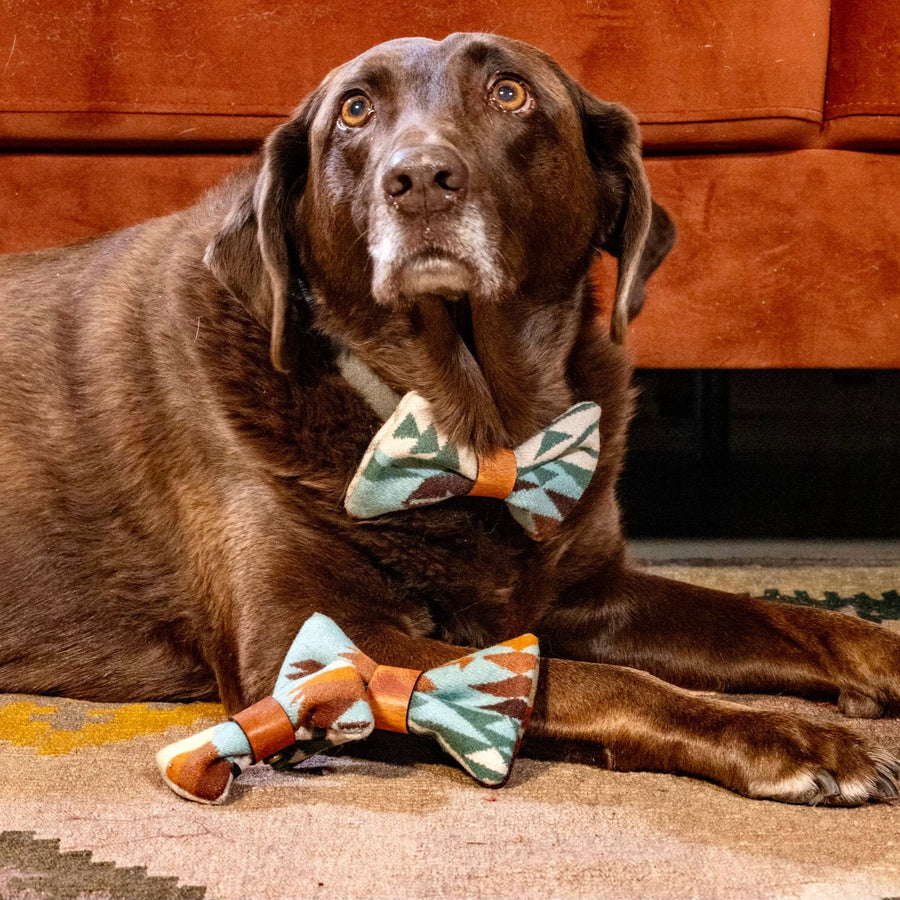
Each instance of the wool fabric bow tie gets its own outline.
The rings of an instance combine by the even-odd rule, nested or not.
[[[317,612],[304,623],[291,646],[278,677],[273,694],[225,722],[161,749],[156,761],[166,783],[180,796],[207,804],[221,803],[227,798],[232,781],[247,767],[284,751],[292,764],[341,743],[366,738],[374,728],[430,735],[479,783],[496,787],[506,782],[531,710],[538,675],[539,655],[537,639],[530,633],[425,672],[378,665],[354,646],[333,620]]]
[[[553,534],[584,493],[596,468],[599,452],[599,406],[591,402],[578,403],[519,446],[480,458],[471,449],[451,443],[437,428],[430,405],[420,394],[409,392],[371,442],[348,488],[344,507],[356,518],[369,518],[396,511],[432,504],[457,496],[488,496],[505,500],[514,518],[534,540],[543,540]]]

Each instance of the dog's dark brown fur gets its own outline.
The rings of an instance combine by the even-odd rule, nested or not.
[[[455,35],[440,43],[415,39],[384,44],[330,74],[288,123],[272,135],[258,163],[189,210],[75,247],[0,260],[2,367],[0,465],[0,689],[110,700],[221,698],[232,711],[267,694],[284,653],[301,622],[316,609],[332,616],[364,651],[383,663],[421,668],[526,630],[538,633],[545,656],[532,731],[601,745],[611,766],[696,773],[753,796],[801,802],[857,803],[896,795],[897,763],[846,729],[733,705],[683,690],[793,691],[834,697],[848,714],[874,716],[900,702],[900,640],[851,618],[708,591],[642,574],[627,565],[614,492],[631,404],[628,359],[598,321],[586,278],[597,249],[619,256],[620,275],[612,331],[616,339],[643,302],[643,282],[668,249],[674,234],[666,216],[648,197],[633,119],[620,107],[592,98],[535,49],[490,35]],[[365,522],[352,521],[341,508],[346,486],[381,420],[336,362],[348,350],[399,394],[414,388],[427,397],[446,431],[481,451],[517,444],[578,399],[602,405],[602,455],[590,489],[555,538],[541,545],[530,541],[497,500],[463,499]],[[357,95],[375,107],[364,121],[339,124],[343,104]],[[504,76],[525,87],[527,104],[504,110],[513,88],[495,88]]]

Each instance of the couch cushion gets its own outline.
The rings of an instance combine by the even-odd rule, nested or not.
[[[649,283],[646,307],[630,329],[630,342],[641,365],[648,367],[764,368],[771,367],[900,367],[900,232],[897,227],[897,211],[900,207],[900,156],[831,150],[811,150],[786,153],[655,159],[646,164],[656,198],[670,210],[679,229],[679,242]]]
[[[195,154],[184,155],[10,154],[4,156],[0,170],[0,254],[55,246],[86,239],[188,206],[206,189],[245,163],[244,156]]]
[[[802,151],[793,153],[652,159],[647,164],[655,195],[671,212],[680,230],[677,246],[649,283],[647,305],[628,333],[638,363],[648,367],[900,367],[899,237],[895,211],[900,208],[900,156],[833,151]],[[243,157],[199,155],[116,155],[7,155],[0,170],[0,252],[47,246],[84,238],[188,205],[206,188],[243,163]],[[607,312],[615,273],[607,259],[597,273]]]
[[[826,104],[825,140],[829,146],[873,149],[900,149],[900,11],[895,0],[833,0],[832,32]]]
[[[788,3],[771,0],[735,3],[728,0],[678,2],[651,0],[641,3],[619,0],[587,19],[579,42],[567,37],[569,51],[559,50],[574,73],[601,96],[622,101],[638,114],[648,151],[736,149],[804,146],[816,142],[820,131],[827,65],[829,0],[798,0]]]
[[[665,0],[549,3],[539,0],[503,4],[482,0],[469,4],[413,4],[398,18],[395,8],[357,0],[322,0],[315,4],[271,4],[263,10],[240,0],[161,4],[156,0],[110,0],[73,5],[69,0],[7,0],[0,18],[0,145],[96,144],[138,146],[157,143],[247,146],[266,135],[331,68],[373,44],[403,33],[440,37],[453,30],[487,30],[509,35],[542,46],[599,95],[629,104],[643,119],[648,148],[799,146],[817,137],[823,104],[828,36],[829,0],[758,0],[736,3],[725,0]]]

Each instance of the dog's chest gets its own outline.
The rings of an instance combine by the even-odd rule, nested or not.
[[[547,605],[541,550],[512,519],[500,501],[487,498],[461,498],[418,510],[409,510],[384,517],[378,521],[350,525],[348,537],[363,549],[409,611],[418,618],[427,614],[433,634],[453,643],[483,645],[529,629]]]
[[[452,642],[477,645],[505,639],[530,627],[546,604],[541,548],[511,516],[504,501],[488,497],[458,497],[415,508],[404,508],[366,518],[353,517],[345,507],[347,491],[366,455],[367,449],[384,421],[361,396],[362,392],[347,390],[348,384],[332,381],[323,385],[304,420],[306,428],[299,432],[305,444],[304,459],[313,463],[306,483],[314,494],[295,498],[294,509],[316,510],[314,527],[336,533],[358,559],[375,568],[410,620],[423,623],[426,632]],[[314,471],[326,477],[317,483],[311,475]]]

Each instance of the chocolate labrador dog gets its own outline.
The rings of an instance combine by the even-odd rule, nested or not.
[[[0,503],[1,689],[113,701],[220,697],[231,712],[265,696],[298,626],[315,610],[331,615],[363,651],[383,664],[422,669],[531,629],[539,636],[544,657],[530,733],[594,744],[611,767],[691,773],[751,796],[803,803],[855,804],[897,796],[898,762],[848,729],[741,706],[686,690],[789,692],[831,697],[850,716],[875,716],[900,703],[900,639],[854,618],[677,584],[636,570],[626,560],[615,495],[631,404],[630,363],[619,343],[643,301],[644,282],[675,239],[669,219],[652,201],[640,159],[638,130],[627,110],[591,96],[535,48],[491,35],[454,34],[441,42],[409,38],[383,44],[333,71],[267,143],[255,164],[186,211],[69,248],[0,259],[2,356]],[[466,497],[360,520],[344,511],[344,495],[370,441],[404,392],[424,396],[442,433],[483,456],[521,444],[578,400],[601,406],[599,462],[586,492],[551,536],[535,542],[497,499]],[[619,259],[611,329],[598,320],[589,281],[590,262],[603,249]]]

